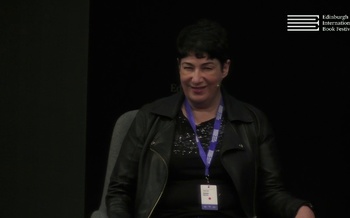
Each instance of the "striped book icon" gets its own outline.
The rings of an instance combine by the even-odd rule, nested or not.
[[[287,30],[290,31],[319,31],[319,15],[287,15]]]

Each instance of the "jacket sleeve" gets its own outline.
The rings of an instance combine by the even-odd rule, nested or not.
[[[138,112],[129,129],[123,141],[122,146],[111,175],[106,197],[106,201],[107,213],[109,218],[126,218],[133,217],[135,193],[137,181],[138,165],[140,155],[145,135],[146,124],[147,125],[145,116],[142,112]]]
[[[258,169],[258,193],[261,212],[270,218],[276,217],[294,218],[299,208],[303,205],[309,204],[310,203],[294,196],[285,189],[281,176],[281,172],[280,157],[277,149],[275,136],[272,128],[266,116],[260,110],[255,110],[257,138],[259,154]]]

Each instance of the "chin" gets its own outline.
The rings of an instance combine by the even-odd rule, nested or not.
[[[202,97],[196,96],[191,96],[188,100],[194,104],[198,104],[199,105],[205,102],[206,100],[207,99]]]

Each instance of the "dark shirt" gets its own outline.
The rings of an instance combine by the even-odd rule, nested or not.
[[[177,124],[175,137],[172,149],[172,153],[169,165],[169,176],[166,188],[154,212],[152,217],[160,218],[171,217],[204,217],[208,216],[217,217],[232,217],[239,218],[244,217],[243,212],[238,199],[237,193],[231,179],[221,163],[219,155],[222,144],[223,132],[225,120],[225,114],[219,132],[218,143],[209,169],[210,175],[210,184],[217,184],[218,196],[218,201],[219,209],[216,211],[201,210],[200,187],[201,184],[208,184],[205,175],[205,166],[200,157],[197,144],[195,140],[195,135],[188,120],[181,112],[177,118]],[[199,124],[196,128],[198,137],[205,151],[207,152],[212,135],[215,118]]]

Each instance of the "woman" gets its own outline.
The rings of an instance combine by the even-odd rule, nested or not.
[[[266,117],[260,110],[249,104],[239,101],[225,91],[221,84],[224,78],[228,75],[230,67],[229,48],[227,33],[218,23],[208,20],[201,20],[196,23],[185,27],[180,33],[177,39],[179,73],[182,90],[174,95],[160,99],[145,105],[140,109],[126,136],[110,180],[106,201],[109,218],[134,217],[231,217],[235,218],[250,217],[259,217],[263,214],[269,217],[315,218],[309,202],[296,198],[288,193],[283,186],[280,176],[280,167],[277,161],[274,135]]]

